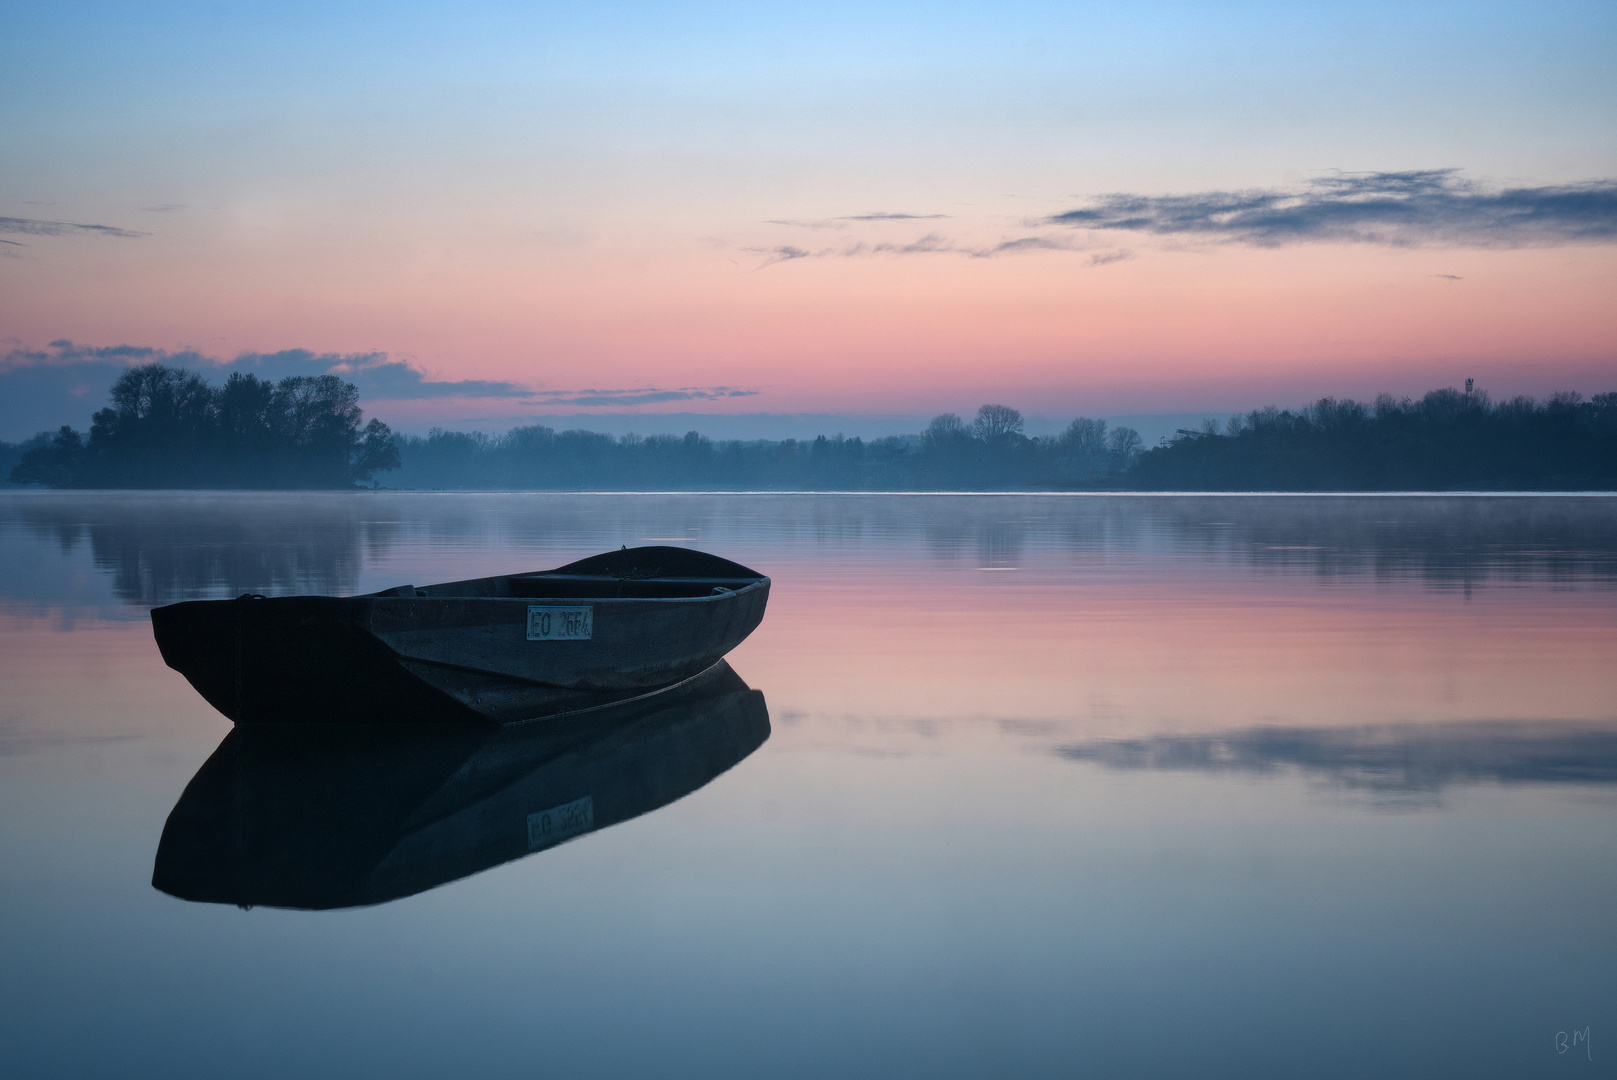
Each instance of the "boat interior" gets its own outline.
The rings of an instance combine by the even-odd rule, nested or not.
[[[643,547],[604,553],[549,571],[473,579],[426,586],[404,585],[366,595],[370,598],[624,599],[667,599],[715,597],[735,593],[768,580],[765,576],[739,564],[698,551],[668,547]]]
[[[577,575],[541,572],[479,579],[425,586],[405,585],[365,595],[371,598],[480,598],[517,599],[697,598],[730,594],[759,583],[762,578],[658,578],[636,579],[597,575]]]

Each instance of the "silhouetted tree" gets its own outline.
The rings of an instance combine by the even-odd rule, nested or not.
[[[1428,393],[1418,401],[1382,395],[1371,404],[1325,397],[1296,413],[1269,407],[1231,418],[1222,434],[1197,433],[1143,454],[1128,476],[1129,483],[1145,488],[1199,490],[1449,490],[1459,488],[1609,488],[1617,484],[1617,394],[1600,394],[1587,401],[1575,393],[1559,393],[1542,403],[1521,396],[1495,405],[1485,392],[1448,388]]]
[[[63,425],[52,439],[44,445],[34,447],[24,452],[20,461],[10,472],[10,481],[14,483],[36,483],[54,487],[69,487],[74,476],[81,466],[85,453],[82,437],[69,426]]]
[[[959,416],[953,413],[945,413],[935,416],[921,435],[923,449],[927,452],[939,452],[954,448],[972,436]]]
[[[1182,433],[1172,443],[1144,452],[1137,431],[1078,417],[1057,438],[1026,438],[1018,410],[985,404],[969,426],[953,413],[937,415],[920,434],[866,441],[837,435],[807,440],[714,442],[696,432],[640,438],[526,425],[499,436],[434,429],[424,438],[398,438],[378,419],[363,425],[355,388],[334,376],[267,381],[237,372],[215,390],[187,371],[150,365],[130,370],[114,388],[112,406],[97,413],[88,443],[69,428],[2,449],[18,463],[9,472],[15,482],[71,486],[345,487],[396,468],[395,484],[415,488],[604,489],[1012,490],[1079,486],[1203,490],[1440,489],[1462,487],[1617,488],[1617,394],[1558,394],[1541,403],[1522,396],[1494,404],[1485,392],[1433,391],[1417,401],[1383,395],[1370,404],[1325,397],[1299,412],[1267,408]]]
[[[1024,428],[1023,418],[1019,410],[998,404],[984,404],[979,409],[971,430],[975,437],[990,443],[1002,443],[1010,439],[1022,436]]]
[[[1056,442],[1057,465],[1058,473],[1065,476],[1081,477],[1110,471],[1112,458],[1107,446],[1107,421],[1080,417],[1074,419]]]
[[[351,467],[361,439],[357,388],[335,376],[292,376],[277,383],[269,405],[270,432],[280,456],[282,478],[300,477],[309,486],[336,487],[352,482]]]
[[[354,453],[348,477],[356,483],[371,479],[376,473],[394,470],[400,466],[401,459],[397,443],[389,426],[380,420],[373,417],[366,426],[363,435]]]
[[[1143,446],[1142,440],[1137,431],[1124,425],[1111,430],[1107,438],[1107,449],[1111,457],[1111,469],[1115,472],[1120,472],[1130,468]]]
[[[113,385],[110,405],[94,415],[87,445],[66,427],[47,448],[12,469],[12,480],[64,487],[343,487],[399,465],[398,447],[388,426],[377,419],[362,428],[356,388],[335,376],[292,377],[273,383],[236,372],[216,389],[194,372],[151,363],[127,370]]]

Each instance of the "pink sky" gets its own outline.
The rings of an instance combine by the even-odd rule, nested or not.
[[[1178,250],[1147,240],[1126,260],[1095,266],[1079,252],[1045,251],[988,259],[949,254],[802,259],[772,264],[733,245],[538,251],[462,261],[445,252],[378,252],[334,244],[316,253],[292,243],[220,242],[200,261],[185,243],[154,236],[136,241],[71,239],[7,290],[3,318],[13,340],[33,345],[64,336],[80,342],[189,346],[218,357],[297,345],[335,352],[386,351],[441,379],[500,379],[549,390],[731,385],[758,393],[703,407],[704,411],[927,413],[1001,399],[1033,412],[1218,410],[1303,401],[1325,394],[1415,393],[1475,376],[1495,393],[1617,389],[1617,248],[1595,245],[1504,250],[1406,249],[1332,243],[1272,249],[1220,245]]]

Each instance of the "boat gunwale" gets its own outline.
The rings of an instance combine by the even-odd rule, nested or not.
[[[539,593],[529,596],[504,596],[475,593],[412,595],[388,595],[402,589],[411,589],[416,591],[448,588],[462,583],[451,582],[425,586],[406,585],[371,593],[342,596],[330,596],[310,594],[262,598],[269,600],[398,601],[480,601],[522,603],[541,601],[559,603],[687,603],[725,600],[771,586],[771,579],[766,576],[748,579],[692,578],[618,579],[609,577],[602,582],[631,581],[635,584],[663,582],[709,582],[725,590],[684,596],[667,596],[547,595]],[[736,588],[724,586],[723,581],[744,581]]]
[[[196,605],[250,603],[284,604],[293,601],[349,604],[359,602],[469,601],[526,604],[537,602],[554,602],[564,606],[570,603],[691,603],[720,601],[737,597],[773,583],[769,577],[748,580],[746,585],[722,592],[670,597],[600,596],[548,596],[540,594],[525,597],[493,596],[484,594],[428,595],[388,595],[399,588],[440,588],[444,585],[416,587],[402,586],[371,593],[342,596],[304,593],[276,596],[250,594],[242,596],[179,601],[151,609],[155,611]],[[643,581],[659,581],[676,579],[637,579]]]

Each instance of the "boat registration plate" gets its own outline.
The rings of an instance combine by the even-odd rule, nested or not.
[[[589,606],[573,607],[529,606],[527,610],[527,639],[531,641],[552,640],[588,640],[592,638],[593,622],[593,608]]]
[[[527,816],[528,847],[530,851],[550,846],[590,830],[593,826],[593,796],[585,796],[571,802],[546,810],[538,811]]]

